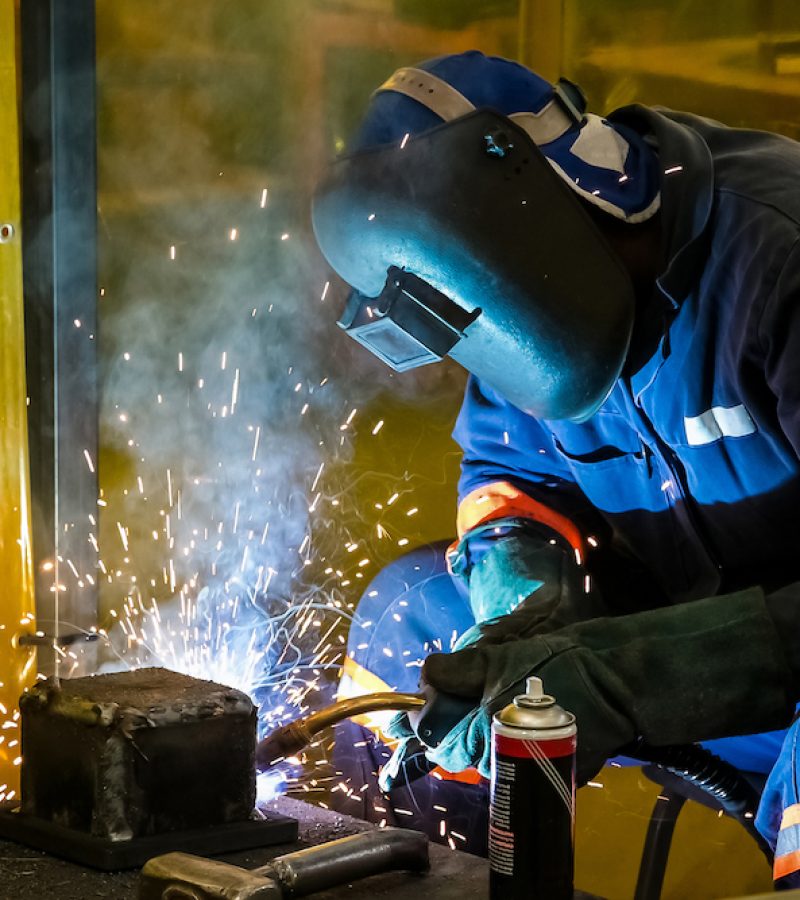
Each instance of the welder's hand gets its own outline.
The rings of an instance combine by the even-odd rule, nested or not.
[[[590,779],[617,749],[634,739],[636,732],[631,722],[613,708],[605,709],[589,683],[584,682],[583,662],[577,648],[558,634],[515,639],[510,636],[495,643],[479,642],[471,648],[451,654],[433,654],[427,658],[422,673],[427,683],[438,691],[471,700],[473,708],[446,736],[437,747],[428,750],[428,757],[446,770],[456,772],[473,766],[485,777],[489,778],[491,763],[491,723],[493,714],[511,702],[514,696],[524,692],[525,679],[533,673],[542,678],[547,692],[553,694],[562,706],[575,714],[579,723],[577,774],[580,784]]]
[[[574,550],[561,535],[545,526],[534,523],[514,524],[517,520],[502,520],[481,527],[479,536],[470,531],[460,542],[456,558],[461,561],[462,577],[468,578],[470,604],[481,634],[498,639],[507,632],[526,636],[555,630],[567,624],[607,614],[598,593],[590,589],[586,571],[577,558]],[[479,636],[475,632],[459,642],[459,649]],[[489,540],[492,526],[507,533]],[[482,547],[476,551],[475,544],[479,542]],[[515,619],[507,618],[514,611]]]
[[[451,654],[429,655],[422,670],[423,680],[436,691],[475,705],[427,755],[432,761],[453,772],[475,765],[482,774],[489,775],[491,716],[523,691],[526,677],[535,674],[542,678],[546,692],[553,694],[562,706],[576,715],[578,727],[577,771],[580,784],[592,777],[607,759],[640,735],[650,745],[678,744],[779,728],[789,723],[794,707],[793,678],[759,587],[738,593],[617,618],[602,618],[569,626],[549,634],[518,638],[510,634],[495,642],[482,639],[470,648]]]
[[[436,764],[427,758],[427,748],[414,733],[406,713],[398,713],[384,729],[384,734],[397,742],[391,757],[381,768],[378,777],[378,783],[381,790],[388,793],[395,787],[409,784],[432,771]]]
[[[470,599],[478,622],[459,637],[452,650],[456,653],[478,642],[481,646],[526,638],[553,631],[572,621],[604,615],[605,609],[599,594],[589,581],[573,550],[559,534],[543,526],[525,527],[512,531],[484,546],[469,570]],[[398,742],[390,761],[382,768],[379,780],[382,789],[387,791],[397,785],[411,782],[439,764],[448,771],[457,772],[474,766],[487,778],[489,770],[488,730],[491,719],[479,714],[481,691],[476,691],[474,700],[454,696],[449,703],[445,693],[437,702],[428,704],[422,719],[432,725],[437,737],[415,731],[406,713],[399,714],[390,722],[386,734]],[[425,748],[451,731],[445,746]],[[460,544],[462,555],[468,551],[467,537]],[[500,527],[509,527],[504,519]]]
[[[382,789],[386,791],[399,784],[409,783],[426,774],[436,767],[437,762],[431,754],[430,748],[435,746],[469,714],[474,711],[476,704],[471,700],[437,692],[429,686],[422,684],[422,689],[429,700],[421,712],[401,713],[395,716],[384,730],[385,734],[398,742],[390,761],[380,770],[379,783]]]

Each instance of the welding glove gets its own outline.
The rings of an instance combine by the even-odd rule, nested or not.
[[[539,631],[552,631],[568,623],[607,614],[597,592],[588,590],[586,573],[573,549],[562,535],[546,526],[528,519],[504,518],[477,527],[464,535],[450,559],[451,572],[468,584],[470,605],[477,625],[461,636],[454,649],[462,649],[484,635],[488,624],[492,623],[495,640],[509,628],[518,634],[521,626],[527,636]],[[517,616],[512,620],[507,619],[508,614],[516,610]]]
[[[457,652],[480,640],[484,644],[501,642],[511,635],[518,638],[555,630],[571,622],[608,614],[599,595],[592,585],[574,550],[561,534],[546,526],[528,519],[504,518],[477,527],[463,537],[449,560],[452,573],[468,583],[470,604],[477,623],[461,635],[452,648]],[[405,712],[393,717],[384,733],[398,741],[392,757],[382,769],[379,780],[383,790],[388,791],[398,782],[414,780],[434,768],[432,760],[424,758],[425,748],[411,726]],[[471,707],[463,701],[447,703],[440,697],[434,716],[442,722],[451,721],[455,724]]]
[[[416,725],[417,734],[431,735],[427,757],[453,773],[474,766],[487,778],[490,770],[490,732],[492,715],[524,691],[525,679],[534,674],[543,679],[545,690],[577,717],[578,735],[577,767],[579,783],[586,783],[603,765],[605,760],[639,737],[654,746],[684,743],[786,727],[792,716],[798,686],[760,587],[737,593],[615,618],[603,618],[567,626],[555,632],[519,638],[510,633],[498,641],[480,639],[474,646],[453,654],[432,654],[425,662],[421,676],[432,692],[431,711],[439,694],[471,704],[472,709],[438,741],[441,730],[424,709]]]

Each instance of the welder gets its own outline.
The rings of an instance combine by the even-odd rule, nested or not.
[[[313,219],[319,244],[334,269],[354,289],[340,325],[399,372],[449,355],[471,373],[454,435],[463,450],[457,541],[448,550],[449,573],[435,548],[420,548],[380,575],[364,596],[351,635],[343,690],[412,689],[420,675],[430,694],[465,704],[456,717],[429,715],[424,735],[400,717],[387,730],[400,743],[388,772],[397,773],[419,744],[440,770],[417,786],[428,819],[451,818],[459,801],[440,799],[451,775],[472,768],[487,776],[490,717],[535,673],[579,722],[578,777],[583,783],[638,738],[656,746],[702,741],[741,769],[769,773],[757,825],[776,850],[775,877],[788,878],[800,868],[800,802],[794,787],[797,727],[791,723],[800,692],[800,196],[800,145],[778,135],[735,129],[690,114],[633,105],[602,118],[587,112],[581,90],[565,80],[554,86],[516,63],[471,52],[432,60],[396,72],[374,93],[360,129],[317,192]],[[478,777],[459,789],[468,806],[480,807]],[[360,748],[365,777],[379,757]]]

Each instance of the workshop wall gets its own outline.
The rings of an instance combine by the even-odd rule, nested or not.
[[[314,528],[312,553],[303,547],[303,583],[323,585],[352,605],[362,583],[406,546],[452,535],[458,459],[449,436],[465,376],[447,364],[397,378],[345,338],[334,325],[345,290],[329,274],[314,247],[309,224],[309,195],[327,160],[343,145],[371,91],[395,66],[428,56],[478,45],[488,52],[514,54],[516,17],[487,3],[479,16],[460,14],[431,22],[418,4],[245,1],[232,8],[215,0],[201,0],[191,6],[137,1],[98,4],[101,249],[101,339],[103,402],[100,471],[102,494],[100,541],[105,569],[101,616],[109,628],[126,603],[168,602],[180,586],[198,575],[198,534],[181,545],[176,512],[167,537],[165,521],[180,488],[184,523],[194,514],[205,532],[208,516],[226,515],[237,490],[250,491],[251,471],[237,471],[232,425],[219,427],[224,405],[220,359],[226,351],[239,359],[241,397],[252,425],[273,436],[260,495],[276,505],[275,519],[288,516],[285,497],[268,497],[269,490],[310,489],[323,462],[322,499],[308,522],[299,520],[276,545],[271,568],[293,571],[307,531]],[[251,435],[243,461],[249,464]]]
[[[594,107],[606,111],[634,101],[689,110],[736,126],[764,128],[797,137],[800,106],[800,44],[800,9],[786,0],[714,0],[673,3],[662,0],[639,0],[635,4],[619,0],[568,0],[564,5],[564,71],[582,83]]]

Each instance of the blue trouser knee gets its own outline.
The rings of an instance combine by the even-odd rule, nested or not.
[[[430,652],[449,650],[457,637],[474,623],[467,596],[447,572],[444,557],[446,542],[417,548],[383,569],[365,590],[350,629],[347,661],[341,687],[343,695],[387,688],[408,692],[417,690],[421,663]],[[406,786],[394,788],[388,797],[382,794],[377,783],[377,772],[390,756],[390,750],[372,731],[351,721],[338,726],[333,760],[344,781],[344,788],[333,793],[332,800],[338,810],[372,821],[413,828],[427,833],[431,839],[474,854],[486,855],[488,829],[488,792],[486,783],[466,784],[428,775]]]

